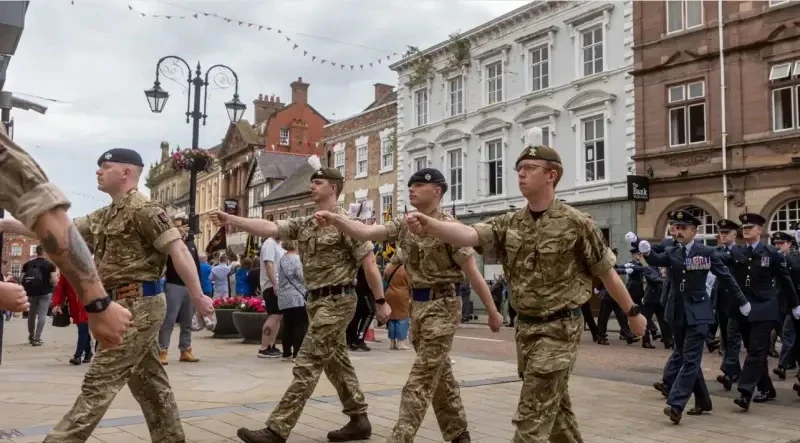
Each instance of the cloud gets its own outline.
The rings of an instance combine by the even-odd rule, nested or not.
[[[456,29],[467,30],[528,2],[520,1],[354,1],[350,0],[238,1],[147,0],[130,2],[135,8],[150,14],[192,15],[186,8],[199,10],[279,28],[302,47],[294,50],[279,33],[257,30],[211,18],[176,20],[144,18],[129,10],[125,1],[76,0],[72,6],[68,1],[31,3],[20,45],[9,67],[6,90],[56,99],[66,103],[36,100],[49,107],[46,115],[14,110],[16,140],[32,154],[51,178],[73,201],[72,214],[81,215],[108,203],[108,196],[97,191],[94,173],[97,159],[107,148],[124,147],[138,150],[148,164],[159,158],[161,140],[186,148],[191,146],[191,126],[185,123],[187,93],[180,84],[167,80],[161,83],[172,94],[162,115],[151,114],[142,91],[152,86],[157,59],[172,54],[184,57],[193,69],[199,60],[204,69],[216,63],[228,64],[237,72],[240,82],[239,98],[249,106],[244,118],[253,119],[252,101],[259,93],[276,94],[286,101],[290,99],[289,83],[301,77],[310,84],[309,100],[324,116],[339,118],[359,112],[372,101],[374,82],[396,84],[396,76],[385,63],[362,71],[358,67],[392,52],[404,53],[407,44],[425,48],[443,40]],[[207,125],[200,131],[200,147],[212,147],[223,137],[229,124],[223,103],[231,99],[232,88],[209,91]],[[312,62],[301,54],[303,49],[326,59],[357,67],[354,72]]]

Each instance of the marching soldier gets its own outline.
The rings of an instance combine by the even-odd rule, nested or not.
[[[106,292],[101,282],[90,251],[66,213],[71,204],[64,194],[54,185],[50,183],[39,165],[21,148],[8,137],[4,121],[0,123],[0,208],[7,209],[16,220],[0,219],[0,232],[14,233],[41,240],[42,245],[50,258],[75,287],[83,303],[88,304],[106,297]],[[123,337],[132,320],[131,313],[118,304],[112,303],[105,311],[88,315],[88,323],[94,337],[106,347],[119,346],[123,341]]]
[[[779,365],[772,371],[782,380],[786,380],[786,369],[794,369],[798,363],[791,351],[794,345],[796,333],[795,320],[790,312],[785,317],[782,330],[781,340],[782,344],[779,356]],[[787,265],[796,291],[800,291],[800,253],[796,250],[792,248],[793,236],[785,232],[775,232],[772,236],[773,243],[786,258]]]
[[[638,303],[642,304],[642,312],[648,322],[648,332],[643,336],[642,347],[651,349],[656,347],[652,344],[652,340],[657,340],[662,337],[658,334],[658,329],[653,321],[654,314],[662,331],[669,336],[669,325],[664,321],[663,308],[660,303],[661,290],[663,283],[663,279],[657,267],[647,265],[640,251],[636,247],[630,250],[632,260],[621,267],[628,276],[627,289],[636,303],[637,299],[633,294],[639,291],[642,295]],[[647,291],[644,290],[644,281],[647,281]]]
[[[751,401],[758,403],[776,399],[776,392],[769,375],[767,359],[771,331],[777,327],[781,320],[780,294],[773,281],[780,287],[783,295],[795,318],[800,317],[800,309],[797,294],[791,280],[785,258],[774,246],[763,244],[760,240],[764,225],[766,221],[760,214],[744,213],[739,216],[746,246],[738,245],[733,247],[733,266],[736,279],[752,306],[752,310],[746,318],[734,312],[747,352],[738,384],[739,397],[733,401],[744,410],[749,410]],[[760,391],[754,396],[756,388]]]
[[[652,251],[648,241],[640,241],[639,248],[648,264],[669,268],[671,287],[666,309],[666,317],[672,326],[675,342],[675,348],[669,363],[680,368],[671,386],[664,411],[673,423],[678,424],[691,394],[695,394],[695,407],[686,412],[690,415],[699,415],[712,410],[711,399],[706,386],[701,367],[703,348],[708,336],[708,328],[714,322],[713,305],[706,286],[707,277],[709,272],[721,280],[737,300],[743,315],[747,315],[750,306],[735,281],[721,261],[714,249],[694,241],[700,221],[687,211],[676,211],[672,214],[677,236],[677,245],[668,247],[662,255]]]
[[[239,429],[237,435],[246,443],[281,443],[286,441],[295,426],[323,371],[336,389],[344,408],[342,412],[350,417],[349,423],[339,430],[328,432],[328,440],[339,442],[368,439],[371,435],[372,429],[367,413],[367,404],[349,357],[345,336],[345,331],[356,309],[355,281],[359,267],[363,266],[368,284],[376,299],[378,320],[386,321],[390,313],[384,298],[382,280],[375,261],[372,243],[358,241],[342,234],[332,227],[320,227],[313,216],[292,218],[275,223],[270,220],[241,218],[218,211],[210,215],[218,226],[233,226],[256,236],[279,238],[283,241],[294,240],[298,242],[308,296],[307,304],[310,321],[309,329],[299,351],[293,371],[294,379],[266,422],[266,427],[258,430]],[[311,176],[311,197],[318,210],[328,210],[345,216],[346,212],[338,207],[337,199],[342,189],[344,178],[336,168],[322,167],[316,155],[308,160],[314,171]]]
[[[720,286],[720,280],[716,280],[714,286],[716,315],[721,335],[721,344],[723,351],[723,359],[720,369],[723,374],[717,376],[716,380],[721,384],[726,391],[730,391],[733,384],[737,382],[741,372],[740,356],[742,340],[736,317],[729,314],[735,310],[735,306],[731,306],[733,299],[727,292],[727,288]],[[717,222],[719,242],[717,250],[723,263],[728,267],[730,273],[734,275],[732,249],[736,242],[737,232],[740,227],[734,220],[722,219]]]
[[[407,216],[405,222],[411,232],[427,234],[449,244],[493,249],[499,252],[509,287],[510,300],[518,315],[516,334],[519,373],[523,381],[517,412],[512,420],[516,428],[512,442],[582,441],[568,391],[569,375],[574,365],[583,331],[582,305],[589,299],[592,276],[598,277],[629,317],[629,324],[635,333],[643,336],[647,322],[640,313],[641,308],[633,303],[614,267],[616,260],[595,223],[585,214],[556,199],[554,189],[564,173],[560,156],[552,147],[542,146],[542,130],[534,127],[528,134],[528,144],[515,163],[520,191],[527,201],[526,207],[471,226],[439,219],[417,212]]]
[[[445,441],[462,443],[470,441],[465,411],[461,401],[458,383],[453,375],[449,355],[460,317],[461,309],[455,286],[465,276],[489,311],[489,327],[496,333],[502,325],[502,316],[495,307],[488,287],[475,262],[473,249],[468,247],[456,248],[436,238],[419,236],[409,231],[404,218],[397,218],[382,225],[363,225],[344,216],[321,210],[315,216],[322,225],[333,225],[349,236],[362,241],[395,241],[404,253],[406,269],[412,288],[411,338],[417,355],[401,397],[399,418],[387,442],[413,442],[431,401]],[[425,168],[414,173],[408,181],[410,203],[420,212],[440,220],[451,222],[455,219],[440,208],[441,200],[448,187],[444,176],[437,169]]]

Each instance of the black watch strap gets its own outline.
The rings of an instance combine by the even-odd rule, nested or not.
[[[629,317],[633,317],[637,316],[642,313],[641,312],[641,307],[637,304],[633,304],[627,313],[628,318]]]
[[[384,298],[380,298],[382,299],[377,299],[375,300],[376,304],[381,305],[385,304],[386,303],[386,299]]]
[[[109,295],[105,297],[97,299],[93,301],[88,304],[84,305],[84,307],[87,313],[100,313],[106,310],[112,301]]]

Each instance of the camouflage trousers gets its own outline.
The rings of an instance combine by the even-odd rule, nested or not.
[[[577,420],[572,410],[568,389],[569,376],[576,360],[578,348],[583,330],[583,318],[575,317],[536,324],[527,323],[519,320],[516,329],[516,337],[519,374],[523,381],[517,410],[512,420],[516,428],[512,443],[582,443],[583,439],[578,429]]]
[[[185,439],[177,405],[166,373],[159,359],[158,334],[166,313],[166,300],[164,294],[155,296],[121,300],[120,304],[130,310],[135,322],[126,332],[122,346],[114,349],[99,348],[85,376],[80,395],[71,409],[45,438],[44,443],[62,443],[85,442],[102,419],[118,392],[127,384],[133,396],[141,407],[153,442],[166,443],[183,443]]]
[[[293,380],[286,392],[266,422],[267,427],[282,437],[287,439],[299,419],[306,403],[313,393],[323,371],[336,390],[343,406],[343,414],[350,416],[362,414],[367,411],[367,405],[354,369],[351,363],[346,342],[345,331],[355,312],[357,301],[355,293],[350,293],[345,295],[334,295],[318,298],[309,298],[307,305],[310,322],[307,334],[299,350],[293,370]]]
[[[406,383],[402,391],[398,420],[386,442],[413,442],[416,434],[431,402],[439,425],[445,441],[452,441],[467,430],[467,422],[465,410],[461,399],[459,386],[453,374],[449,356],[455,332],[461,317],[461,299],[456,297],[448,297],[427,302],[412,302],[411,328],[410,333],[412,344],[417,354]]]

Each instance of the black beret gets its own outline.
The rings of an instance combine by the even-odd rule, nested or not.
[[[432,168],[423,168],[412,174],[408,181],[407,185],[410,186],[416,183],[422,183],[424,184],[429,183],[441,185],[446,192],[448,186],[445,177],[438,169]]]
[[[739,216],[739,220],[741,221],[743,226],[748,225],[754,225],[763,226],[766,222],[765,218],[758,214],[752,213],[744,213]]]
[[[99,167],[105,162],[113,162],[132,165],[135,166],[143,167],[143,161],[139,153],[131,149],[119,148],[115,148],[107,151],[100,156],[97,163]]]
[[[740,228],[740,225],[733,221],[728,219],[721,219],[716,223],[719,231],[725,231],[736,230]]]
[[[682,210],[677,210],[672,213],[671,219],[673,224],[682,224],[698,226],[701,224],[700,220],[695,217],[690,213],[686,211]]]
[[[794,238],[793,236],[785,232],[780,232],[780,231],[772,234],[772,238],[773,242],[780,241],[791,242],[795,239]]]
[[[311,175],[310,180],[318,179],[337,180],[343,181],[345,179],[337,168],[324,167],[317,170]]]

